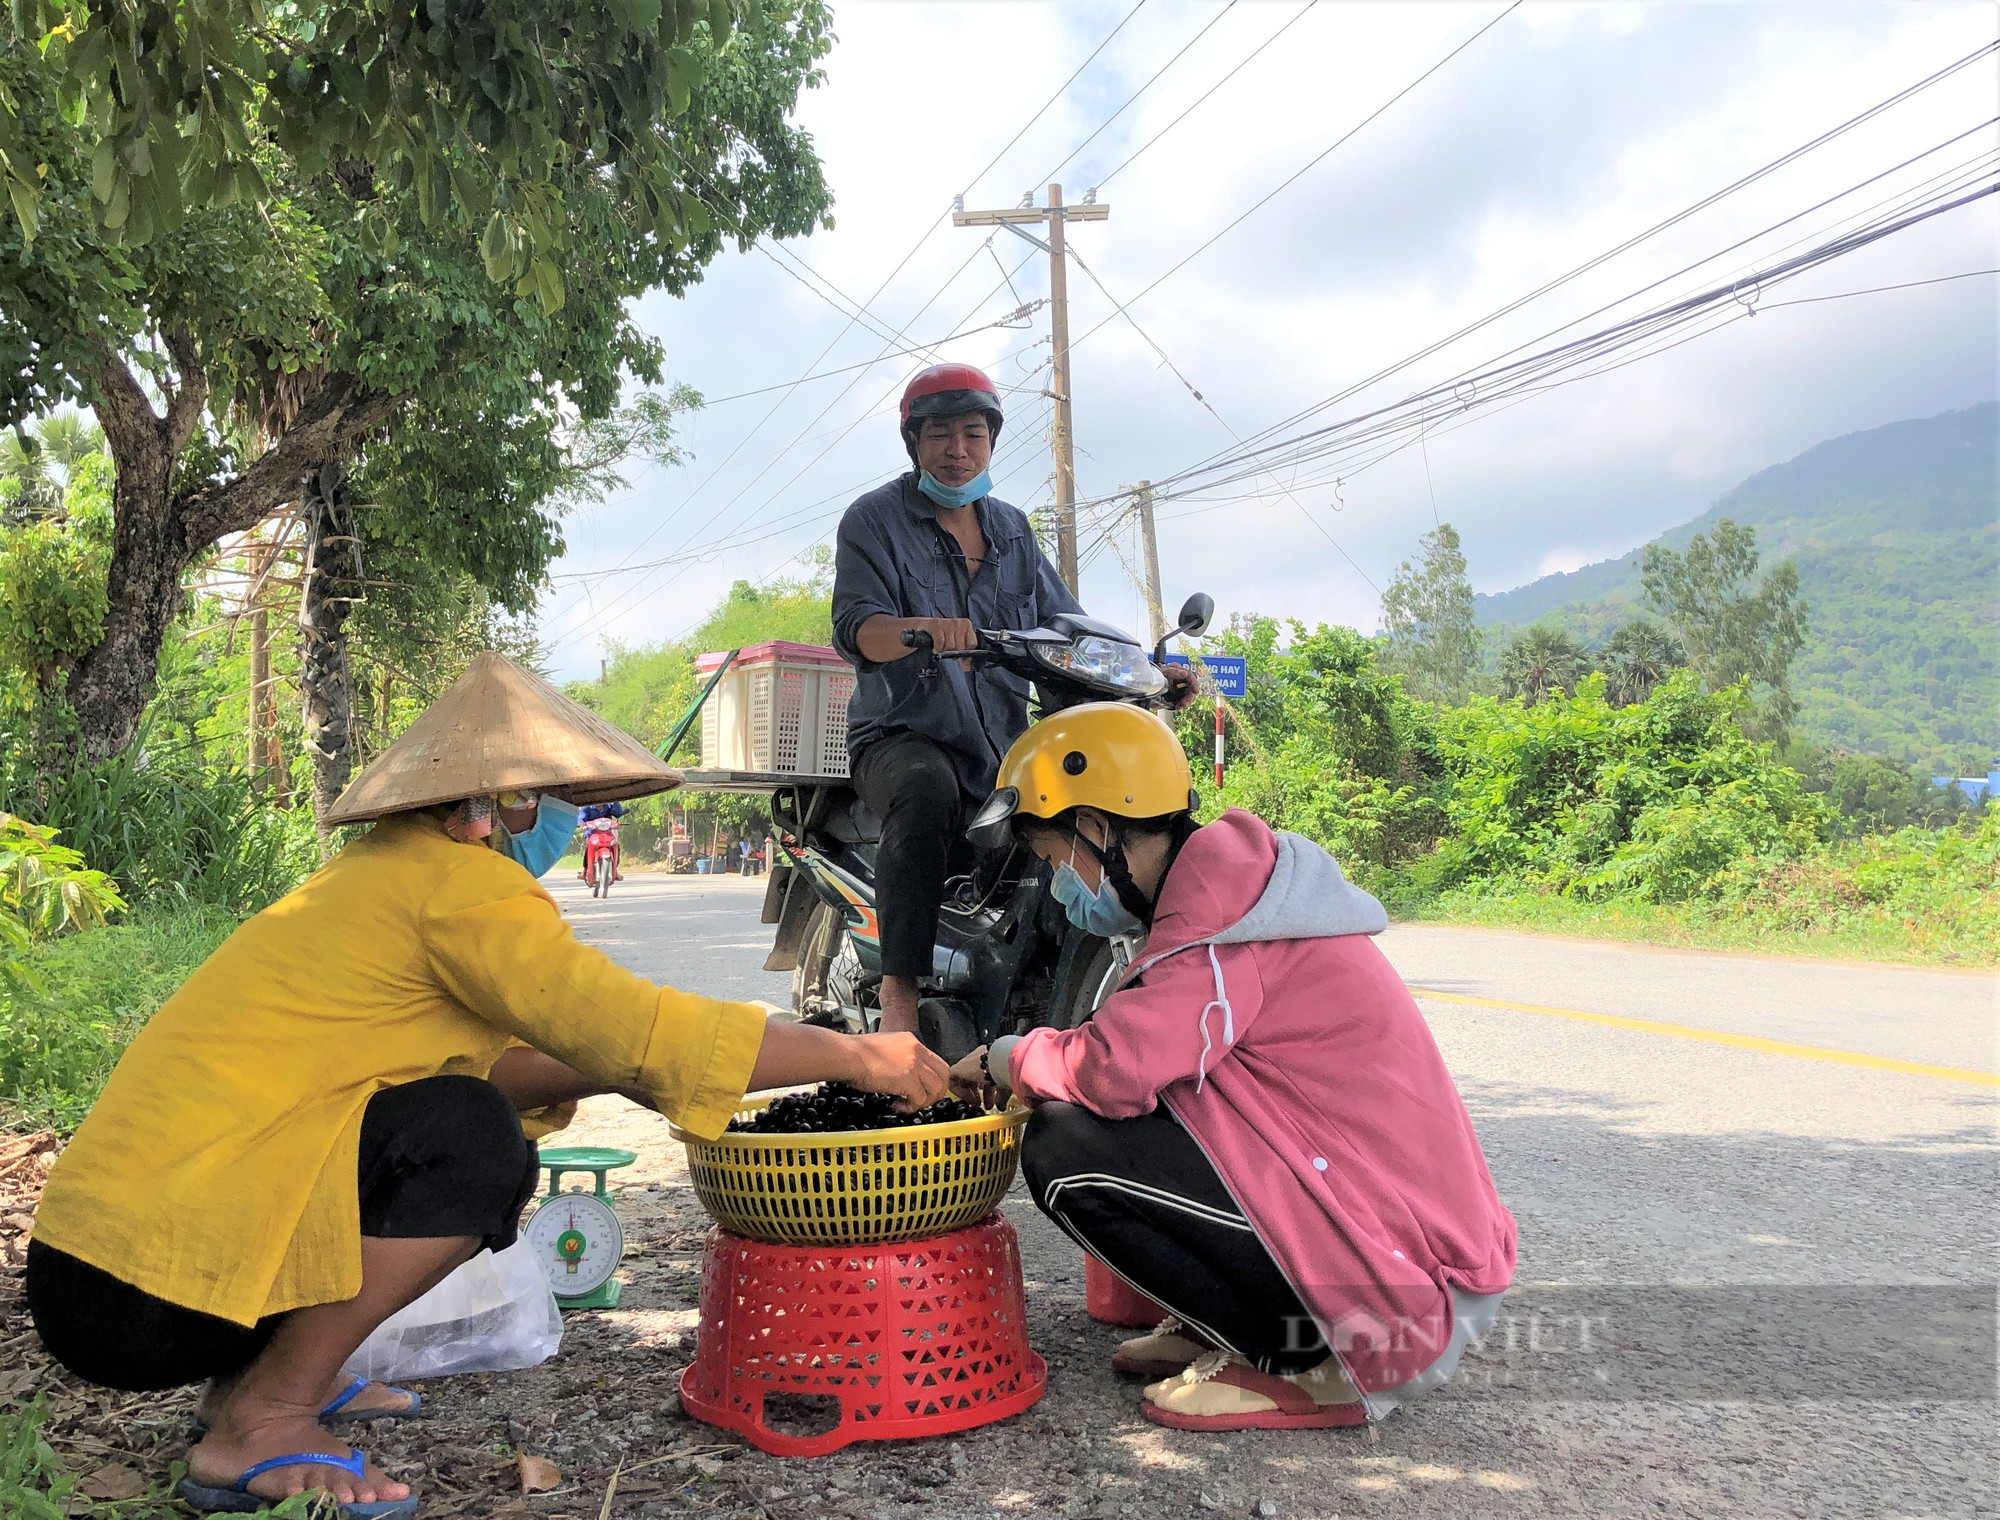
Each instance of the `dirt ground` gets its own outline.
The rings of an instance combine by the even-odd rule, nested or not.
[[[768,1456],[682,1412],[676,1382],[692,1357],[705,1217],[686,1182],[681,1150],[657,1116],[609,1098],[590,1102],[561,1141],[626,1147],[642,1159],[615,1176],[628,1242],[617,1311],[570,1313],[560,1354],[534,1370],[420,1382],[434,1417],[371,1430],[362,1443],[391,1473],[419,1489],[424,1516],[491,1516],[514,1520],[609,1520],[613,1517],[723,1516],[746,1520],[986,1520],[1036,1515],[1112,1520],[1221,1515],[1287,1520],[1429,1516],[1765,1516],[1994,1514],[1975,1479],[1948,1481],[1917,1453],[1934,1439],[1981,1444],[1961,1415],[1936,1406],[1656,1405],[1480,1395],[1494,1353],[1474,1349],[1452,1384],[1376,1428],[1345,1431],[1208,1436],[1163,1430],[1140,1417],[1137,1386],[1112,1374],[1108,1357],[1120,1334],[1085,1315],[1081,1253],[1035,1213],[1018,1186],[1004,1207],[1021,1234],[1031,1342],[1049,1364],[1048,1394],[1024,1415],[961,1435],[916,1442],[858,1443],[825,1458],[790,1460]],[[184,1446],[195,1390],[145,1396],[116,1395],[75,1383],[43,1357],[19,1300],[22,1233],[53,1147],[0,1136],[0,1410],[45,1391],[51,1443],[101,1498],[161,1491]],[[1843,1454],[1863,1473],[1866,1499],[1829,1493],[1813,1469]],[[560,1479],[546,1492],[523,1494],[521,1457],[552,1463]],[[123,1505],[90,1511],[103,1516],[165,1511]]]
[[[1049,1364],[1049,1392],[1035,1408],[1006,1422],[957,1436],[915,1442],[859,1443],[825,1458],[775,1459],[682,1413],[676,1382],[693,1353],[705,1217],[686,1183],[682,1152],[657,1116],[616,1100],[594,1100],[561,1140],[634,1149],[641,1161],[614,1176],[628,1241],[619,1309],[568,1314],[560,1354],[534,1370],[421,1382],[435,1415],[420,1422],[375,1426],[361,1442],[391,1473],[419,1489],[425,1515],[587,1520],[621,1516],[721,1515],[749,1520],[902,1520],[1047,1514],[1109,1520],[1184,1514],[1276,1515],[1295,1520],[1346,1513],[1326,1491],[1323,1459],[1340,1450],[1381,1488],[1427,1475],[1365,1431],[1223,1440],[1160,1430],[1139,1417],[1136,1386],[1111,1374],[1108,1354],[1120,1335],[1084,1314],[1082,1256],[1036,1216],[1017,1186],[1005,1209],[1023,1230],[1031,1341]],[[0,1408],[44,1391],[52,1411],[47,1436],[72,1467],[111,1492],[166,1483],[169,1464],[183,1453],[196,1389],[140,1397],[108,1393],[70,1380],[40,1352],[19,1297],[23,1231],[54,1146],[15,1143],[0,1158],[20,1163],[0,1183],[0,1252]],[[1436,1480],[1477,1486],[1496,1499],[1528,1488],[1527,1480],[1498,1467],[1474,1474],[1438,1469]],[[519,1455],[554,1463],[562,1481],[548,1492],[523,1495]]]

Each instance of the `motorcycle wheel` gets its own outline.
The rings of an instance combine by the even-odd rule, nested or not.
[[[815,905],[792,975],[792,1006],[795,1017],[805,1023],[834,1028],[848,1028],[848,1022],[835,1005],[829,976],[844,947],[845,927],[841,914],[823,902]]]
[[[1111,994],[1117,983],[1118,971],[1110,941],[1093,936],[1074,933],[1065,943],[1059,961],[1048,1026],[1063,1030],[1074,1029],[1086,1022]]]
[[[593,896],[608,897],[613,877],[614,869],[611,855],[608,851],[599,855],[593,881]]]

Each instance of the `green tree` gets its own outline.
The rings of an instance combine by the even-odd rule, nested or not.
[[[1621,706],[1645,701],[1653,691],[1673,670],[1686,665],[1686,654],[1672,634],[1650,619],[1636,618],[1614,630],[1601,652],[1600,665],[1607,678],[1607,692],[1613,702]]]
[[[1683,554],[1656,544],[1647,546],[1641,565],[1645,598],[1670,624],[1687,654],[1687,661],[1710,692],[1747,681],[1756,701],[1751,728],[1763,736],[1781,741],[1797,708],[1788,683],[1791,664],[1806,640],[1807,608],[1800,596],[1797,570],[1789,561],[1775,565],[1758,580],[1759,557],[1755,529],[1725,518],[1718,521],[1711,535],[1696,534]]]
[[[37,167],[28,209],[14,177],[14,216],[0,215],[0,425],[76,398],[94,410],[118,466],[104,631],[67,680],[86,759],[128,744],[154,682],[163,634],[182,605],[183,576],[219,540],[269,518],[330,464],[403,479],[395,533],[476,579],[506,610],[523,611],[561,539],[554,516],[569,469],[564,436],[610,417],[627,383],[657,384],[663,353],[630,319],[634,299],[650,290],[684,291],[729,238],[803,234],[823,218],[829,199],[808,139],[786,119],[830,39],[820,0],[753,0],[726,32],[685,4],[550,8],[477,0],[408,13],[359,4],[283,9],[251,28],[237,6],[141,5],[164,39],[135,61],[93,12],[43,1],[0,21],[0,111],[7,165]],[[228,49],[202,51],[232,27]]]
[[[1498,667],[1502,696],[1521,697],[1530,707],[1552,694],[1573,693],[1589,664],[1584,648],[1569,631],[1548,623],[1537,623],[1517,633],[1501,651]]]
[[[1473,624],[1473,594],[1458,532],[1444,523],[1420,539],[1418,559],[1401,563],[1382,599],[1382,616],[1392,667],[1403,673],[1408,691],[1423,700],[1446,705],[1462,702],[1470,692],[1479,657],[1480,632]]]
[[[67,489],[80,464],[103,451],[102,430],[73,413],[64,412],[39,419],[31,428],[17,421],[12,431],[0,435],[0,510],[12,518],[59,512]]]

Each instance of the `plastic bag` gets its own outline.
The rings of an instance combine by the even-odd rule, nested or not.
[[[537,1365],[555,1354],[562,1340],[562,1315],[544,1274],[524,1239],[498,1253],[482,1250],[412,1303],[382,1323],[345,1363],[344,1374],[380,1381],[394,1381],[452,1374],[516,1370]]]

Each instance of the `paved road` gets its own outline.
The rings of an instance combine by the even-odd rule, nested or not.
[[[1147,1427],[1100,1362],[1112,1339],[1080,1316],[1076,1253],[1017,1196],[1008,1207],[1023,1237],[1037,1339],[1061,1364],[1035,1413],[962,1442],[969,1463],[935,1516],[1018,1514],[1026,1501],[1061,1513],[1111,1516],[1235,1512],[1268,1495],[1287,1519],[1349,1515],[2000,1515],[1993,1367],[1937,1359],[1938,1335],[1991,1334],[2000,1191],[1993,1071],[1996,985],[1990,978],[1771,958],[1703,955],[1428,926],[1398,926],[1381,943],[1419,996],[1479,1130],[1501,1192],[1521,1224],[1517,1336],[1553,1335],[1535,1351],[1488,1345],[1452,1386],[1368,1436],[1189,1438]],[[758,925],[756,883],[634,877],[608,904],[556,885],[581,934],[640,971],[699,989],[784,1002],[788,979],[758,970],[769,932]],[[829,1480],[868,1493],[870,1463],[854,1453],[813,1464]],[[1825,1347],[1871,1337],[1877,1361],[1832,1364]],[[1049,1444],[1092,1453],[1084,1469],[1042,1473]]]

